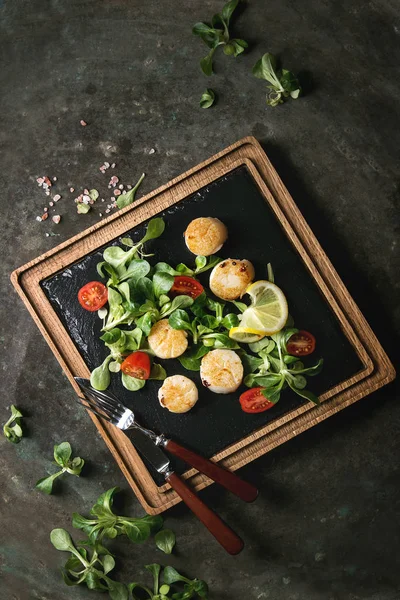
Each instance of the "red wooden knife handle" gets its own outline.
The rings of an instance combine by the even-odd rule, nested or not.
[[[238,554],[242,549],[244,544],[240,537],[227,525],[223,522],[221,518],[206,505],[186,484],[175,472],[166,475],[166,480],[182,499],[191,510],[229,554],[234,555]]]
[[[243,480],[236,474],[223,468],[217,464],[180,445],[172,440],[167,440],[164,446],[166,450],[178,457],[204,474],[214,481],[218,483],[246,502],[251,502],[255,500],[258,494],[257,488],[251,484]]]

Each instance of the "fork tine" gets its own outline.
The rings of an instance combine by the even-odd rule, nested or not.
[[[89,398],[94,405],[110,412],[115,416],[120,418],[124,413],[125,411],[116,406],[111,402],[102,398],[98,397],[97,394],[87,391],[86,392],[84,397]]]
[[[123,414],[127,409],[118,399],[111,391],[106,393],[102,391],[96,390],[90,385],[90,380],[84,378],[78,377],[73,378],[75,379],[84,394],[91,393],[96,399],[101,399],[111,404],[114,408],[118,408]]]
[[[107,415],[103,413],[103,414],[97,410],[91,405],[87,399],[85,399],[87,403],[83,402],[79,397],[75,401],[86,409],[90,411],[100,418],[101,418],[111,423],[113,423],[113,419],[111,418]]]

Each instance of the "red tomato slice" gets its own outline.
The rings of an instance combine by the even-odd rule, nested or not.
[[[170,295],[173,297],[177,295],[187,295],[194,299],[195,299],[203,293],[204,289],[202,285],[195,279],[191,277],[181,275],[183,276],[174,276],[174,283],[170,291]]]
[[[125,359],[121,365],[121,371],[127,375],[139,379],[146,380],[150,377],[151,365],[150,358],[148,354],[140,351],[137,351],[132,353]]]
[[[311,354],[315,350],[316,342],[315,337],[310,333],[304,330],[302,330],[297,333],[291,336],[286,346],[287,351],[290,355],[299,356],[305,356]]]
[[[258,387],[256,388],[252,388],[241,394],[240,398],[239,398],[242,410],[247,413],[250,413],[254,414],[266,411],[275,405],[267,399],[262,393],[263,387]]]
[[[89,311],[93,312],[98,310],[104,306],[107,302],[108,298],[108,292],[107,288],[102,282],[93,281],[88,283],[81,288],[78,293],[78,298],[79,302],[83,308]]]

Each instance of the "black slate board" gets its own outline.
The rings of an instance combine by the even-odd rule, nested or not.
[[[355,351],[343,333],[337,320],[264,198],[248,170],[243,165],[160,214],[166,222],[166,229],[162,237],[147,244],[146,251],[155,253],[154,262],[163,261],[176,266],[180,261],[192,266],[194,257],[187,249],[182,235],[191,219],[201,216],[216,216],[228,226],[229,238],[219,255],[226,258],[247,258],[255,265],[257,279],[266,279],[266,265],[269,261],[273,266],[276,283],[284,290],[296,327],[313,332],[317,340],[317,351],[305,361],[311,363],[321,356],[326,360],[321,374],[309,380],[309,388],[319,395],[357,373],[363,366]],[[156,393],[162,382],[150,381],[142,390],[132,393],[123,388],[118,375],[113,376],[110,388],[121,400],[134,411],[142,425],[164,433],[205,456],[210,457],[268,423],[303,404],[302,399],[289,390],[283,392],[281,400],[272,410],[256,415],[247,415],[241,411],[238,398],[245,387],[230,395],[215,395],[202,386],[198,373],[185,370],[177,360],[161,361],[169,374],[182,373],[193,379],[199,388],[199,400],[194,409],[184,415],[175,415],[160,407]],[[91,371],[107,356],[103,344],[99,339],[101,323],[96,314],[88,313],[81,308],[77,300],[77,292],[86,282],[99,279],[95,266],[102,260],[103,248],[42,282],[43,289]],[[136,240],[143,236],[145,223],[126,234]],[[173,463],[179,472],[185,471],[185,465]],[[208,272],[201,277],[203,284],[208,285]],[[164,482],[153,472],[156,481],[159,485]]]

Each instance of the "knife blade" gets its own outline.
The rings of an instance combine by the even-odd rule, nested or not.
[[[170,461],[166,454],[148,437],[148,435],[135,426],[125,432],[135,447],[152,466],[156,470],[160,473],[164,473],[167,474]]]

